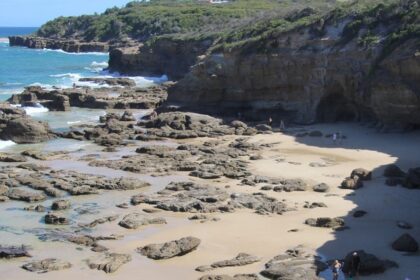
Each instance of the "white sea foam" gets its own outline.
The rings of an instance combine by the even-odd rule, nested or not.
[[[99,73],[103,71],[103,69],[107,68],[108,66],[108,62],[100,62],[94,61],[94,63],[93,61],[89,67],[85,67],[84,69],[95,73]]]
[[[23,107],[20,105],[10,105],[17,108],[22,108],[27,114],[31,116],[38,115],[43,113],[47,113],[49,111],[48,108],[44,107],[40,104],[39,103],[35,105],[37,106],[27,106]]]
[[[81,75],[77,73],[65,73],[63,74],[58,74],[50,75],[50,77],[62,78],[79,79],[81,78]]]
[[[0,38],[0,43],[5,44],[9,44],[10,43],[8,38]]]
[[[16,143],[10,140],[0,140],[0,150],[11,146],[16,145]]]
[[[68,121],[67,124],[70,125],[81,123],[83,121],[77,120],[79,121]]]
[[[45,49],[40,49],[37,51],[48,52],[56,52],[71,55],[87,55],[104,56],[108,56],[108,53],[96,52],[83,52],[79,53],[67,52],[63,50],[59,49],[55,50],[53,49],[49,49],[43,48]]]

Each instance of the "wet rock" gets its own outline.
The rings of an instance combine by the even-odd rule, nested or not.
[[[321,183],[312,187],[315,192],[319,192],[324,193],[329,191],[330,187],[325,183]]]
[[[47,197],[43,193],[35,192],[30,192],[23,189],[17,188],[13,188],[15,189],[10,189],[7,194],[8,197],[13,200],[18,200],[28,202],[30,203],[44,201]]]
[[[165,224],[167,223],[165,219],[160,217],[156,218],[149,218],[139,213],[132,213],[123,217],[123,218],[119,223],[120,226],[129,229],[136,229],[142,226],[157,224]]]
[[[367,253],[362,250],[359,250],[348,253],[344,259],[344,264],[342,269],[345,274],[351,272],[351,265],[352,261],[353,253],[356,252],[360,258],[359,275],[363,275],[380,274],[385,272],[388,268],[399,267],[396,263],[392,261],[379,259],[379,258],[372,254]]]
[[[410,235],[406,233],[402,235],[392,243],[392,248],[397,251],[410,252],[417,252],[419,248],[418,242]]]
[[[31,257],[31,256],[28,251],[28,248],[24,246],[14,247],[16,246],[4,246],[0,245],[0,259],[5,258],[7,259],[25,257]]]
[[[44,273],[52,271],[57,271],[71,268],[72,265],[68,262],[59,260],[54,258],[50,258],[48,259],[43,259],[45,260],[31,262],[23,265],[22,268],[31,272]]]
[[[351,178],[355,178],[356,176],[363,181],[368,181],[372,179],[372,171],[368,171],[368,170],[361,168],[357,168],[359,169],[354,169],[351,173]]]
[[[44,218],[44,220],[46,224],[61,225],[67,225],[70,223],[68,219],[64,217],[59,216],[51,213],[48,213]]]
[[[0,162],[7,162],[11,163],[12,162],[25,162],[27,161],[26,157],[25,157],[21,155],[16,154],[12,154],[0,153]]]
[[[70,209],[71,205],[70,201],[68,200],[58,200],[53,202],[51,208],[53,210],[63,210]]]
[[[1,196],[0,194],[0,204],[1,202],[5,202],[9,201],[9,198],[6,196]]]
[[[5,103],[0,103],[0,139],[5,140],[10,140],[16,143],[21,144],[29,144],[43,142],[52,139],[54,136],[49,127],[47,123],[36,121],[29,117],[23,110],[16,108],[11,107],[10,105]]]
[[[265,265],[265,269],[261,271],[261,275],[270,279],[280,280],[281,279],[287,280],[302,279],[314,280],[319,279],[318,274],[322,271],[328,268],[327,264],[321,261],[321,257],[318,256],[313,252],[308,251],[301,247],[298,247],[294,249],[288,250],[283,254],[276,256],[267,263]]]
[[[108,222],[112,222],[118,219],[119,215],[113,215],[111,216],[104,217],[102,218],[96,219],[93,221],[89,223],[85,224],[80,224],[81,227],[89,228],[93,228],[100,224],[103,224]]]
[[[315,227],[332,228],[338,228],[344,226],[344,220],[341,218],[328,218],[322,217],[324,218],[311,219],[313,218],[305,220],[305,224]]]
[[[47,211],[46,207],[45,207],[41,205],[37,205],[35,206],[25,207],[24,210],[27,211],[41,212],[45,212]]]
[[[117,271],[121,266],[131,261],[131,256],[127,254],[123,254],[112,253],[108,254],[107,254],[102,258],[98,260],[93,260],[95,261],[90,260],[89,259],[88,264],[91,269],[95,269],[104,271],[106,273],[113,273]]]
[[[48,158],[45,155],[40,152],[36,151],[24,151],[20,154],[23,156],[27,156],[38,160],[45,160]]]
[[[384,171],[384,176],[388,178],[395,178],[393,177],[401,178],[406,176],[406,173],[400,169],[397,165],[393,164],[387,165]]]
[[[128,87],[132,87],[136,86],[136,85],[135,81],[129,78],[103,78],[89,77],[87,78],[81,78],[80,77],[79,82],[92,82],[100,85],[119,86]]]
[[[138,252],[143,255],[149,258],[158,260],[161,259],[167,259],[187,254],[195,250],[201,243],[200,239],[193,237],[186,237],[178,240],[168,242],[160,244],[151,244],[141,248],[138,248]]]

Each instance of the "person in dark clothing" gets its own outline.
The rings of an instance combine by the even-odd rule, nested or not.
[[[360,265],[360,257],[357,252],[354,252],[352,256],[352,257],[350,265],[350,279],[352,279],[352,277],[357,277],[359,273]]]

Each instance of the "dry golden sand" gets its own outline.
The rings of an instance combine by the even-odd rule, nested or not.
[[[102,272],[90,270],[82,260],[95,254],[86,249],[82,251],[75,250],[75,246],[61,243],[41,243],[34,240],[35,258],[56,257],[72,262],[74,266],[68,270],[39,275],[28,273],[16,267],[25,260],[2,262],[0,266],[1,279],[149,279],[170,279],[189,280],[198,279],[202,274],[193,270],[198,266],[234,257],[241,252],[253,254],[264,259],[259,263],[237,268],[216,269],[210,273],[217,274],[258,273],[270,258],[292,247],[302,244],[329,258],[340,258],[350,251],[357,249],[363,249],[380,257],[391,259],[399,263],[400,268],[390,270],[384,274],[360,279],[398,280],[408,276],[413,280],[420,275],[420,255],[406,256],[391,249],[390,243],[404,232],[395,225],[397,220],[409,221],[415,227],[409,232],[420,241],[420,190],[409,190],[399,187],[386,187],[382,175],[384,165],[395,162],[404,169],[420,165],[419,133],[401,134],[378,134],[372,130],[355,125],[321,125],[310,128],[329,133],[339,130],[349,138],[339,145],[334,145],[330,139],[309,137],[298,139],[278,133],[251,137],[251,141],[257,143],[277,143],[261,152],[262,160],[250,161],[250,170],[255,174],[273,177],[298,178],[309,180],[314,184],[324,182],[331,185],[330,196],[312,191],[303,192],[279,193],[270,191],[265,193],[281,200],[285,199],[288,205],[298,209],[281,215],[263,216],[244,210],[229,214],[212,214],[222,220],[215,222],[191,222],[186,219],[192,214],[160,213],[154,215],[168,217],[168,225],[130,231],[120,228],[115,223],[98,226],[98,233],[108,234],[113,233],[126,234],[123,240],[102,242],[114,252],[131,254],[134,259],[113,275],[106,275]],[[135,248],[151,243],[160,243],[190,235],[200,238],[202,242],[197,251],[181,257],[163,261],[151,261],[136,253]],[[374,179],[352,195],[352,191],[339,189],[338,184],[355,168],[359,167],[374,170]],[[309,227],[303,224],[307,218],[344,216],[349,229],[342,232]],[[211,184],[222,186],[230,185],[229,192],[253,192],[260,191],[255,187],[237,185],[238,181],[224,179]],[[329,208],[303,209],[305,201],[314,202],[324,202]],[[350,216],[353,209],[362,209],[368,212],[367,216],[357,219]],[[108,213],[128,213],[123,210],[116,210],[111,203],[110,208],[103,211],[104,215]],[[329,163],[324,167],[311,167],[310,163]],[[146,206],[131,207],[130,212]],[[289,229],[300,229],[292,234]]]

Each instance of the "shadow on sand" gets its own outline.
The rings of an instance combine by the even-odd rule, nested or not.
[[[389,259],[398,263],[399,268],[389,269],[383,274],[372,275],[367,277],[360,277],[360,279],[402,280],[409,279],[420,279],[420,254],[407,254],[395,251],[391,247],[391,243],[404,233],[408,233],[420,243],[420,189],[407,189],[400,186],[392,187],[386,185],[383,172],[387,163],[374,169],[372,180],[364,183],[364,187],[342,198],[355,204],[355,208],[344,217],[346,225],[351,228],[347,230],[334,232],[334,240],[329,241],[318,248],[318,253],[331,259],[343,259],[347,253],[361,249],[382,259]],[[360,150],[376,151],[388,155],[392,161],[405,171],[411,168],[420,166],[420,132],[413,132],[401,134],[393,133],[386,134],[355,124],[324,124],[303,128],[307,131],[320,130],[324,135],[338,132],[348,137],[340,143],[333,143],[332,138],[320,137],[296,137],[297,142],[311,146],[326,148],[338,148],[351,149],[356,153]],[[409,230],[398,228],[396,224],[399,221],[404,221],[413,225],[413,229]],[[367,212],[366,216],[359,218],[354,218],[352,214],[356,210],[363,210]],[[332,279],[331,272],[325,272],[325,279]],[[336,217],[333,212],[330,217]],[[349,176],[352,170],[348,170]]]

